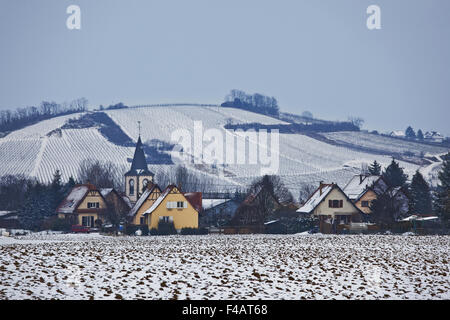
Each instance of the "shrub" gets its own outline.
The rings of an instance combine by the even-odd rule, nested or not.
[[[54,216],[47,219],[43,222],[42,227],[43,229],[57,231],[70,232],[71,230],[72,223],[71,219],[61,219],[56,216]]]
[[[158,224],[158,228],[157,229],[153,228],[150,230],[150,234],[153,235],[173,235],[177,234],[177,230],[175,229],[174,224],[173,222],[166,222],[161,220]]]
[[[205,228],[182,228],[180,232],[181,235],[204,235],[208,234],[208,230]]]

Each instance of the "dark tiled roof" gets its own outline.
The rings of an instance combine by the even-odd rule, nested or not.
[[[153,176],[154,174],[148,170],[148,168],[144,151],[142,146],[142,142],[140,136],[139,137],[136,146],[134,155],[130,171],[129,171],[125,174],[126,176],[135,175],[149,175]]]
[[[200,192],[190,192],[188,193],[184,193],[185,198],[186,198],[196,211],[199,212],[202,210],[202,193]]]

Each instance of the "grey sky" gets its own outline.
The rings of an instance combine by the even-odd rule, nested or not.
[[[251,93],[258,92],[277,97],[282,110],[299,113],[309,109],[317,118],[346,120],[349,115],[360,116],[366,120],[365,128],[382,130],[403,129],[408,125],[425,130],[436,129],[450,136],[449,118],[450,84],[450,0],[391,1],[371,0],[270,0],[162,0],[154,1],[70,0],[1,0],[0,5],[0,109],[39,104],[41,100],[66,101],[83,96],[94,106],[122,101],[128,105],[170,102],[220,103],[231,88],[241,89]],[[382,30],[371,31],[366,28],[366,8],[371,4],[378,4],[382,11]],[[74,3],[81,7],[81,30],[67,30],[66,25],[66,7]]]

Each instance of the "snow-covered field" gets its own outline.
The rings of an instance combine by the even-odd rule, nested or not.
[[[450,249],[450,236],[380,236],[268,235],[137,237],[109,237],[98,235],[49,235],[42,234],[11,238],[0,238],[0,299],[223,299],[450,299],[449,255]]]

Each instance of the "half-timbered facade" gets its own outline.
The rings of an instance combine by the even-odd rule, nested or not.
[[[147,184],[147,188],[133,207],[130,211],[128,217],[131,224],[136,225],[147,225],[148,223],[146,216],[144,216],[145,211],[149,209],[153,204],[161,195],[161,190],[158,185],[152,184]]]

